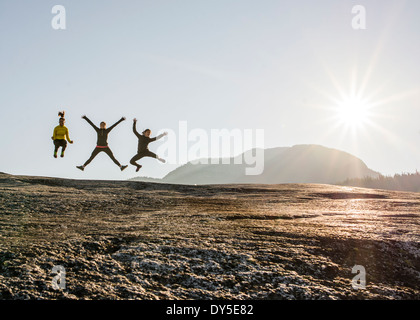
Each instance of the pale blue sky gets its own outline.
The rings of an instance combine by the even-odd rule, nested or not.
[[[120,1],[88,0],[34,1],[0,0],[0,151],[0,171],[15,174],[54,176],[81,179],[126,179],[137,175],[132,166],[122,173],[105,155],[99,155],[82,173],[75,168],[87,159],[95,146],[96,134],[81,117],[84,113],[97,124],[103,120],[110,125],[124,115],[127,119],[110,134],[109,143],[117,159],[125,165],[136,152],[137,142],[131,130],[133,117],[138,119],[138,129],[151,128],[154,136],[161,128],[170,128],[177,132],[179,121],[188,121],[188,128],[217,129],[265,129],[265,147],[290,146],[297,144],[319,144],[349,152],[359,157],[372,169],[388,174],[420,170],[420,44],[418,40],[420,3],[416,0],[350,1],[343,0],[257,1],[232,0],[204,1]],[[352,132],[334,119],[336,106],[328,97],[340,99],[339,88],[346,94],[350,94],[352,74],[357,90],[364,86],[363,97],[375,105],[369,123]],[[68,129],[75,144],[69,145],[65,159],[53,159],[52,131],[58,121],[57,112],[65,108]],[[162,177],[177,165],[163,165],[152,159],[143,159],[142,176]],[[66,8],[67,30],[55,30],[51,27],[52,7],[58,3]],[[353,30],[351,9],[354,5],[364,5],[367,11],[367,30]],[[149,148],[155,152],[161,142],[154,142]]]

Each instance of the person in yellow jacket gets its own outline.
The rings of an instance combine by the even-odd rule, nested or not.
[[[58,150],[60,147],[62,148],[60,157],[64,157],[64,152],[67,146],[67,141],[71,144],[73,144],[73,142],[69,137],[69,133],[68,128],[63,124],[65,124],[64,111],[58,113],[60,117],[59,121],[59,125],[54,128],[52,139],[54,142],[55,149],[54,150],[54,158],[57,158],[57,154]]]

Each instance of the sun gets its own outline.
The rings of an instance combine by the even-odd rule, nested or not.
[[[363,125],[369,121],[369,112],[370,106],[368,102],[360,98],[356,97],[348,97],[337,103],[336,110],[339,121],[343,124],[352,127],[358,127]]]

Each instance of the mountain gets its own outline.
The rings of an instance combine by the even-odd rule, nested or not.
[[[266,149],[252,149],[234,158],[224,159],[228,164],[223,163],[221,158],[216,164],[211,164],[211,160],[207,159],[209,164],[195,164],[191,162],[181,166],[166,175],[159,182],[181,184],[215,184],[248,183],[276,184],[285,183],[318,183],[333,184],[349,179],[370,177],[377,178],[380,174],[368,168],[362,160],[348,153],[318,145],[296,145],[292,147],[282,147]],[[262,173],[257,175],[247,175],[245,170],[256,166],[249,161],[245,162],[258,152],[263,152],[264,157],[262,161],[264,165]],[[142,177],[132,179],[143,181]],[[234,164],[236,159],[241,164]]]

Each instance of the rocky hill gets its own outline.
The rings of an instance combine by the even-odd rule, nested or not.
[[[207,164],[189,162],[167,174],[160,182],[166,183],[189,184],[221,184],[244,183],[272,184],[287,183],[322,183],[333,184],[349,179],[372,177],[378,177],[379,173],[369,169],[363,161],[349,153],[317,145],[297,145],[292,147],[282,148],[274,148],[262,150],[263,158],[263,173],[256,175],[246,175],[246,169],[256,166],[248,161],[253,157],[248,157],[249,153],[256,155],[255,149],[249,151],[229,160],[222,164],[222,159],[218,159],[218,164],[212,164],[210,159]],[[139,181],[149,181],[140,177],[132,179]]]

